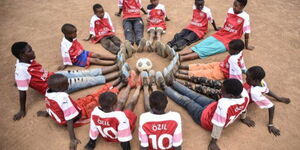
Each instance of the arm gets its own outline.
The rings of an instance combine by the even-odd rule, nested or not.
[[[141,10],[144,14],[147,14],[146,10],[142,7]]]
[[[269,110],[269,120],[268,129],[269,133],[273,133],[275,136],[279,136],[280,134],[280,130],[276,128],[273,124],[273,120],[275,109],[275,105],[267,110]]]
[[[63,64],[59,66],[58,66],[57,70],[62,70],[66,69],[69,65],[65,65]]]
[[[281,97],[278,96],[270,90],[269,91],[268,93],[265,93],[269,96],[274,98],[278,101],[283,103],[288,104],[290,103],[290,99],[289,98]]]
[[[90,139],[88,143],[85,145],[85,149],[90,150],[94,150],[96,144],[96,140]]]
[[[18,113],[14,115],[13,120],[19,120],[23,117],[25,117],[26,113],[26,91],[19,91],[19,97],[20,111]]]
[[[67,127],[70,139],[70,149],[72,150],[76,150],[77,144],[78,144],[82,143],[76,138],[74,131],[73,122],[74,124],[74,119],[70,119],[72,120],[68,120],[67,123]]]
[[[221,29],[221,27],[217,27],[214,20],[212,20],[212,23],[211,23],[215,31],[217,31]]]
[[[242,123],[247,125],[249,127],[255,127],[255,122],[248,117],[247,116],[247,112],[246,111],[241,114],[241,119],[240,119]]]
[[[89,33],[89,37],[83,40],[85,41],[89,41],[92,37],[94,35],[90,34]]]
[[[245,48],[248,50],[252,50],[256,47],[249,45],[249,40],[250,34],[249,33],[245,33],[244,37],[245,35]]]
[[[123,7],[120,7],[118,12],[114,14],[116,15],[114,16],[116,16],[120,17],[123,9],[121,8]]]
[[[183,148],[180,146],[176,147],[172,147],[175,149],[173,150],[181,150]]]
[[[131,148],[129,140],[128,142],[121,142],[120,144],[122,148],[122,150],[130,150]]]
[[[170,20],[167,15],[165,18],[165,21],[170,21]]]
[[[224,127],[218,127],[220,126],[213,125],[213,127],[211,135],[212,138],[208,146],[208,149],[211,150],[220,150],[220,149],[216,142],[218,142],[216,141],[220,138],[223,128]]]

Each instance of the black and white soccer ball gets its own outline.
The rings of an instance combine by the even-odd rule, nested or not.
[[[138,59],[138,60],[136,64],[136,67],[139,72],[146,71],[150,71],[152,69],[153,65],[150,59],[146,58],[142,58]]]

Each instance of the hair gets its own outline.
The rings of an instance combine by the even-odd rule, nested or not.
[[[76,28],[75,29],[77,28],[72,24],[67,23],[65,24],[61,27],[61,31],[65,34],[67,34],[71,33],[72,29]]]
[[[150,108],[153,109],[153,108],[160,111],[164,110],[166,108],[168,101],[166,96],[163,92],[159,91],[155,91],[151,93],[149,99],[150,104]]]
[[[95,13],[96,9],[100,9],[103,8],[102,5],[101,5],[97,3],[98,4],[94,4],[93,6],[93,10]]]
[[[62,83],[67,82],[68,82],[68,78],[65,76],[61,74],[54,74],[50,76],[47,82],[48,83],[48,87],[51,89],[56,90],[62,88],[61,85]]]
[[[28,46],[28,43],[27,42],[19,41],[21,42],[16,42],[12,45],[11,50],[12,53],[16,58],[20,59],[20,55],[24,53],[25,53],[25,48],[27,44]]]
[[[250,68],[247,70],[247,72],[250,76],[252,80],[257,80],[261,81],[265,76],[265,72],[263,68],[259,66],[254,66]]]
[[[243,90],[243,86],[241,82],[239,80],[235,79],[227,79],[226,80],[225,79],[223,83],[224,91],[225,89],[226,93],[231,94],[235,96],[239,96],[241,94]]]
[[[244,8],[247,4],[247,0],[237,0],[237,2],[239,2]]]
[[[117,103],[117,95],[115,93],[111,92],[104,92],[106,93],[102,93],[99,97],[99,103],[102,108],[109,108],[113,106],[113,105]]]
[[[245,46],[243,41],[240,39],[233,39],[235,40],[231,40],[228,45],[229,49],[237,51],[239,51],[239,52],[243,50]]]
[[[195,0],[195,2],[201,2],[205,0],[203,0]]]

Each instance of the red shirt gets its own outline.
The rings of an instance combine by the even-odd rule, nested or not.
[[[123,10],[123,19],[132,18],[139,18],[141,17],[140,12],[141,7],[142,9],[141,0],[118,0],[118,4]]]
[[[165,19],[166,15],[165,6],[161,4],[158,4],[156,7],[150,10],[148,10],[148,14],[149,20],[150,20],[148,25],[148,29],[154,27],[160,27],[164,29],[162,30],[166,30],[167,25],[166,24]]]
[[[92,43],[96,43],[104,37],[112,35],[116,34],[115,33],[111,20],[111,19],[108,13],[106,11],[102,19],[97,17],[95,14],[91,19],[90,24],[90,34],[91,34],[95,37],[91,39]]]

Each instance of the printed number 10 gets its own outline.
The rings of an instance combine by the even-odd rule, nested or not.
[[[172,140],[172,135],[168,134],[163,134],[159,136],[157,140],[157,136],[155,135],[150,135],[149,138],[151,139],[152,143],[153,150],[154,149],[170,149],[172,146],[171,142]],[[165,147],[163,143],[164,139],[168,138],[166,139],[168,139],[168,145]]]

